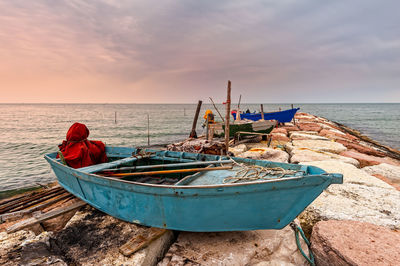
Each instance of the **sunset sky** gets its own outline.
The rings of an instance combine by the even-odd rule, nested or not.
[[[241,93],[243,102],[254,103],[286,102],[291,103],[318,102],[400,102],[400,1],[345,0],[341,1],[302,1],[298,0],[250,1],[148,0],[144,1],[106,0],[99,1],[89,0],[0,0],[0,103],[47,103],[193,103],[211,96],[220,102],[225,98],[227,79],[231,80],[234,99]]]

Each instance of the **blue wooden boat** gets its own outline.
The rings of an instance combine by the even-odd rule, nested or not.
[[[295,114],[300,108],[292,108],[294,109],[283,110],[285,111],[272,112],[264,113],[264,119],[267,120],[276,120],[281,123],[290,122],[293,118]],[[260,120],[262,117],[260,111],[259,113],[253,112],[255,113],[241,113],[240,115],[241,119],[246,119],[256,121]],[[237,112],[235,109],[234,111],[230,112],[233,116],[236,121]]]
[[[269,229],[281,229],[291,222],[317,197],[331,184],[341,184],[342,174],[328,174],[316,167],[257,160],[191,153],[117,147],[107,147],[106,151],[110,162],[76,169],[66,166],[56,157],[57,153],[45,154],[45,159],[49,162],[61,185],[68,191],[101,211],[125,221],[154,227],[185,231],[195,231],[200,232]],[[186,169],[194,165],[209,168],[223,164],[233,167],[228,170],[212,170],[201,172],[160,176],[155,177],[137,176],[124,178],[105,176],[113,173],[133,174],[150,169]],[[258,176],[254,179],[237,176],[246,167],[268,169],[279,166],[286,174]]]

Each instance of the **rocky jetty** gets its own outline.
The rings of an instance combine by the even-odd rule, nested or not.
[[[344,184],[332,185],[298,216],[298,222],[311,240],[311,249],[315,255],[316,265],[398,265],[399,257],[400,203],[400,152],[380,144],[354,130],[324,118],[304,113],[297,113],[295,123],[287,123],[273,130],[268,141],[260,141],[233,145],[228,149],[231,156],[264,160],[305,164],[319,167],[328,172],[342,173],[344,177]],[[12,222],[0,225],[0,264],[11,265],[19,264],[80,265],[104,264],[109,265],[286,265],[308,265],[307,261],[301,254],[297,246],[294,231],[289,226],[281,230],[265,230],[242,232],[204,233],[174,232],[166,230],[138,251],[128,255],[122,250],[138,240],[145,240],[153,233],[151,228],[123,222],[87,206],[77,212],[64,228],[55,228],[53,233],[46,231],[36,235],[29,229],[8,234],[4,231]],[[223,143],[217,140],[211,141],[199,138],[168,145],[169,150],[216,154],[220,154],[224,147]],[[301,247],[308,255],[308,246],[301,240]]]

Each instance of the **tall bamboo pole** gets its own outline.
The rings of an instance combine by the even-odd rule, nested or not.
[[[218,113],[222,121],[224,122],[224,120],[222,116],[216,106],[212,98],[210,96],[209,98],[213,105],[215,109]]]
[[[231,82],[232,81],[228,80],[227,93],[226,107],[225,126],[225,145],[226,149],[225,154],[228,154],[229,146],[229,128],[230,112],[231,94]]]

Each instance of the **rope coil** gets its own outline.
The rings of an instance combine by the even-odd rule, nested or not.
[[[290,170],[284,169],[280,167],[265,167],[257,165],[247,165],[242,163],[238,163],[231,158],[234,167],[232,168],[237,170],[235,176],[227,177],[223,180],[223,183],[232,183],[248,181],[262,180],[273,179],[278,179],[288,175],[293,175],[297,173],[303,171]]]

